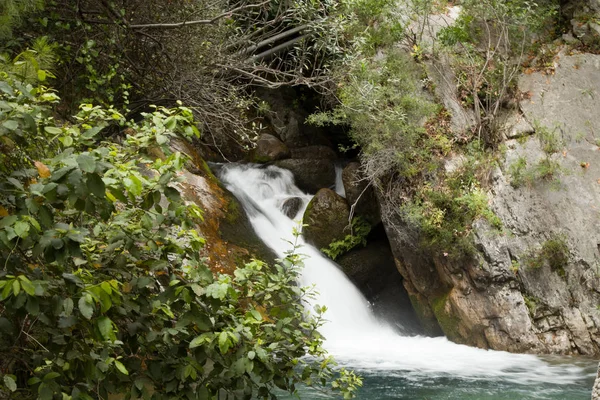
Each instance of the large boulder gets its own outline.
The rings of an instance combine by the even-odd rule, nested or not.
[[[361,216],[373,226],[377,225],[381,220],[380,212],[378,202],[373,187],[367,187],[368,183],[364,178],[361,172],[360,164],[357,162],[351,162],[342,170],[342,180],[347,201],[350,206],[356,203],[354,211],[355,215]]]
[[[303,228],[303,235],[306,241],[311,244],[320,249],[328,246],[331,242],[343,239],[347,233],[348,220],[350,209],[344,198],[340,196],[331,189],[323,188],[318,191],[308,205],[303,217],[303,224],[309,225]]]
[[[296,159],[308,159],[329,160],[333,161],[337,159],[337,155],[333,149],[327,146],[317,145],[309,146],[291,149],[291,158]]]
[[[291,154],[289,149],[281,140],[274,136],[269,134],[261,134],[257,142],[257,145],[252,154],[252,161],[260,163],[264,163],[282,159],[288,158]]]
[[[311,193],[315,193],[322,188],[329,188],[335,186],[335,167],[332,161],[328,160],[302,159],[287,159],[274,162],[274,165],[291,171],[294,176],[296,185],[302,190]]]

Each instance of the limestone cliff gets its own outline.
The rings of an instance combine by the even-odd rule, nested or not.
[[[417,311],[430,327],[437,323],[451,340],[486,348],[522,352],[599,355],[600,351],[600,315],[597,308],[600,302],[600,105],[598,101],[600,82],[600,55],[570,54],[563,52],[555,58],[554,73],[536,72],[521,76],[518,87],[522,94],[519,109],[511,111],[505,127],[506,148],[499,164],[493,168],[488,193],[491,208],[503,222],[503,232],[494,231],[483,221],[475,222],[473,235],[477,251],[471,259],[459,262],[419,251],[419,238],[399,216],[385,224],[405,286]],[[548,139],[556,148],[549,152]],[[382,208],[391,207],[383,201]]]

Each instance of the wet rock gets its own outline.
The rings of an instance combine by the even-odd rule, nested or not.
[[[375,193],[372,187],[367,188],[367,182],[363,177],[360,168],[359,162],[351,162],[342,170],[342,180],[347,201],[350,206],[357,202],[354,210],[355,215],[364,217],[372,226],[377,225],[381,220],[379,207]]]
[[[294,176],[296,185],[302,190],[311,193],[316,193],[319,189],[332,187],[335,183],[335,167],[332,161],[328,160],[300,159],[288,159],[277,161],[273,164],[279,167],[290,170]]]
[[[274,136],[269,134],[262,134],[259,138],[256,149],[254,149],[252,156],[252,161],[260,163],[264,163],[287,158],[290,156],[290,150],[281,140]]]
[[[293,220],[297,215],[299,211],[302,206],[302,199],[297,197],[293,197],[285,200],[282,204],[281,209],[284,215]]]
[[[179,141],[176,148],[190,156],[191,161],[181,176],[182,181],[178,183],[178,188],[185,200],[200,207],[203,212],[203,220],[198,224],[197,228],[201,236],[206,239],[206,244],[201,251],[205,257],[208,266],[214,273],[227,273],[232,274],[241,262],[246,262],[256,258],[272,263],[277,256],[257,236],[241,204],[228,190],[224,188],[195,148],[187,142]]]
[[[342,239],[347,235],[346,230],[350,209],[344,198],[340,196],[331,189],[323,188],[318,191],[308,205],[303,217],[303,224],[309,225],[303,228],[303,235],[307,242],[320,249],[326,247],[333,241]]]

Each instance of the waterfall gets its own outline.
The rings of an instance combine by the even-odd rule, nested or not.
[[[403,371],[403,376],[427,377],[450,376],[471,379],[494,379],[523,384],[540,383],[567,384],[582,376],[582,368],[573,364],[551,363],[536,356],[484,350],[453,343],[442,337],[401,336],[383,322],[378,321],[372,314],[367,301],[334,262],[326,258],[316,249],[299,239],[301,247],[298,252],[306,256],[301,276],[302,284],[308,286],[314,285],[318,293],[316,303],[328,307],[325,317],[328,321],[320,330],[325,337],[325,348],[342,364],[358,370],[374,370]],[[286,200],[296,198],[301,200],[301,205],[294,218],[300,219],[311,197],[296,187],[291,172],[274,166],[261,166],[249,164],[225,164],[218,173],[226,186],[242,203],[258,236],[282,258],[289,251],[294,238],[292,232],[298,223],[284,214],[281,209]]]
[[[343,165],[339,162],[335,164],[335,180],[334,191],[338,194],[343,197],[346,197],[345,189],[343,183],[342,175],[343,169]]]

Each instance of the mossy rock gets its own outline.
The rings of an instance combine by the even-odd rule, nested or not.
[[[437,320],[435,315],[426,300],[422,299],[420,295],[408,294],[409,298],[414,311],[425,333],[430,336],[441,336],[445,334],[440,327]]]
[[[303,224],[309,225],[303,229],[303,235],[307,242],[320,249],[328,246],[331,242],[343,239],[347,234],[346,229],[350,212],[350,208],[345,199],[330,189],[325,188],[319,190],[307,206],[306,210],[303,217]]]
[[[460,333],[459,326],[460,328],[460,319],[452,314],[452,307],[449,301],[450,291],[444,294],[434,298],[431,301],[431,308],[435,316],[439,326],[447,338],[452,341],[458,343],[465,343],[464,337]]]

